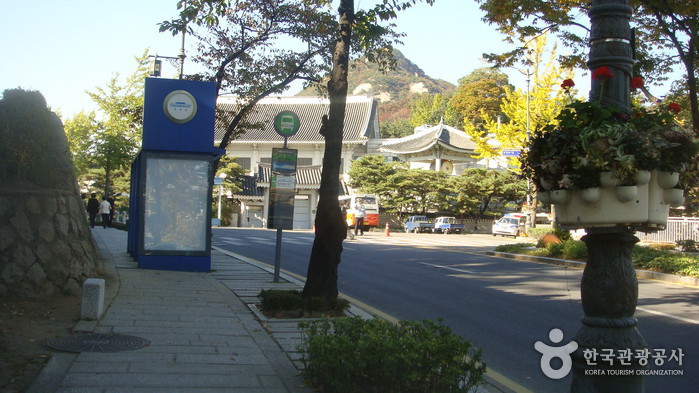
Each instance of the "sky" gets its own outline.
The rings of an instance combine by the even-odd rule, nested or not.
[[[135,56],[139,56],[148,48],[151,54],[176,57],[180,49],[180,36],[173,37],[171,33],[159,33],[157,23],[177,16],[176,0],[122,0],[118,1],[88,0],[5,1],[0,19],[0,92],[12,87],[40,91],[46,99],[49,107],[61,113],[64,119],[72,117],[82,110],[94,110],[95,106],[85,92],[104,86],[117,74],[124,78],[136,70]],[[474,0],[438,0],[433,7],[421,4],[401,13],[395,22],[398,30],[408,34],[401,40],[405,43],[398,47],[405,56],[433,78],[446,80],[454,84],[477,68],[489,66],[481,58],[483,52],[502,52],[512,48],[504,43],[501,36],[494,28],[481,21],[483,15]],[[510,75],[510,81],[515,87],[526,89],[525,78],[518,69],[503,70]],[[163,77],[173,77],[176,73],[175,67],[165,63]],[[374,0],[356,0],[356,9],[367,8]],[[185,73],[197,66],[187,60],[184,67]],[[583,81],[580,91],[586,93]]]

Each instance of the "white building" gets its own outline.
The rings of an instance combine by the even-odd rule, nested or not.
[[[321,168],[324,151],[324,137],[319,134],[322,117],[329,112],[329,100],[317,97],[294,97],[286,98],[270,97],[260,101],[244,121],[259,126],[237,137],[228,144],[226,153],[237,158],[237,162],[247,171],[250,177],[244,180],[245,192],[232,197],[240,202],[241,209],[238,225],[245,227],[266,227],[267,209],[269,194],[269,180],[272,148],[283,146],[283,137],[276,133],[273,122],[275,115],[284,110],[291,110],[299,116],[300,128],[296,134],[287,140],[287,147],[298,150],[297,190],[294,205],[294,229],[311,229],[315,216],[315,207],[318,201]],[[367,154],[375,154],[377,151],[369,149],[369,141],[379,137],[377,102],[372,98],[360,96],[348,96],[347,101],[341,158],[341,176],[349,169],[352,160]],[[232,117],[240,107],[234,97],[219,97],[217,102],[216,143],[220,142]]]

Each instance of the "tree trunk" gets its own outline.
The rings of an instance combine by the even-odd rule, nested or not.
[[[351,27],[354,17],[354,0],[341,0],[339,10],[340,27],[333,54],[333,68],[328,86],[330,105],[328,116],[323,118],[323,123],[320,132],[325,138],[325,147],[315,226],[315,236],[307,273],[307,279],[303,292],[304,297],[320,296],[328,300],[335,300],[338,295],[338,266],[341,260],[342,244],[347,234],[347,229],[338,201],[339,191],[342,138],[346,105],[348,67],[350,51]]]

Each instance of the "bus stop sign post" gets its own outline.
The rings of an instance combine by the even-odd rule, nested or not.
[[[275,169],[281,176],[295,176],[297,151],[294,149],[287,149],[287,141],[288,137],[295,135],[300,127],[300,122],[297,114],[291,111],[281,111],[275,116],[274,123],[275,130],[280,136],[284,137],[283,149],[285,154],[281,157],[276,157],[274,153],[272,159],[273,176],[276,180],[270,189],[270,196],[272,196],[272,190],[274,189],[274,194],[282,190],[277,190],[276,178]],[[278,209],[270,209],[271,214],[269,219],[277,229],[276,240],[275,254],[274,277],[273,282],[278,283],[280,279],[282,232],[284,224],[278,225],[274,215]],[[275,201],[270,198],[270,204],[277,207],[281,204],[279,200]],[[291,210],[291,219],[293,227],[293,199],[292,198]],[[293,155],[293,165],[289,160],[289,155]],[[292,188],[291,193],[291,199],[293,196],[294,190]],[[293,169],[293,171],[285,171],[286,168]]]

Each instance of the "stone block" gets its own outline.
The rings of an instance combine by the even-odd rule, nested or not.
[[[83,283],[81,310],[81,320],[99,320],[102,316],[104,309],[105,283],[105,279],[87,278]]]

